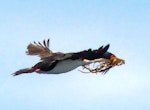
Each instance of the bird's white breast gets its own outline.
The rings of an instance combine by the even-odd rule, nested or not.
[[[56,74],[68,72],[78,67],[79,66],[81,66],[85,64],[86,63],[79,59],[77,60],[73,60],[69,59],[67,60],[59,61],[53,69],[45,73],[46,74]]]

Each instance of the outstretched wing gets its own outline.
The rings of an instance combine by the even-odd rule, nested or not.
[[[35,42],[34,40],[34,42],[29,44],[27,47],[28,50],[26,51],[27,55],[37,55],[42,59],[43,59],[52,55],[52,52],[49,48],[49,40],[50,42],[49,38],[46,42],[44,39],[43,44],[39,42]]]
[[[92,49],[86,50],[79,52],[73,54],[71,58],[71,59],[75,59],[73,60],[81,58],[82,59],[92,60],[100,58],[103,58],[104,53],[106,53],[109,48],[109,44],[104,47],[102,45],[99,49],[93,50]]]

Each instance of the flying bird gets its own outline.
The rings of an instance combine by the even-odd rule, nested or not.
[[[27,47],[27,49],[26,54],[32,56],[36,56],[36,55],[40,57],[40,61],[36,64],[33,66],[29,68],[21,69],[12,74],[14,76],[19,75],[25,73],[30,73],[34,72],[42,74],[56,74],[65,73],[70,71],[80,66],[83,66],[83,70],[84,69],[88,70],[88,72],[95,73],[100,72],[105,73],[111,68],[117,65],[121,65],[125,63],[124,60],[118,58],[113,54],[107,51],[109,48],[109,44],[105,46],[101,46],[100,48],[93,50],[91,49],[85,50],[78,52],[63,53],[61,52],[54,52],[51,50],[50,49],[49,44],[50,40],[48,38],[47,42],[45,39],[43,42],[44,43],[36,42],[30,43]],[[88,66],[93,63],[97,63],[95,62],[99,63],[98,67],[92,69],[89,67]],[[83,72],[85,71],[80,71]]]

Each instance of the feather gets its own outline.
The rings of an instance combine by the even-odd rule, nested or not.
[[[52,55],[52,52],[49,48],[49,40],[48,38],[47,43],[46,42],[44,39],[43,44],[39,42],[38,43],[34,41],[33,44],[31,42],[27,47],[27,52],[26,50],[27,55],[37,55],[42,59],[46,58],[47,57]]]

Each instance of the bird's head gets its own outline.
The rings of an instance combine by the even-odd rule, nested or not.
[[[119,66],[120,65],[125,64],[125,60],[118,58],[114,55],[111,55],[110,60],[111,65],[115,66]]]

